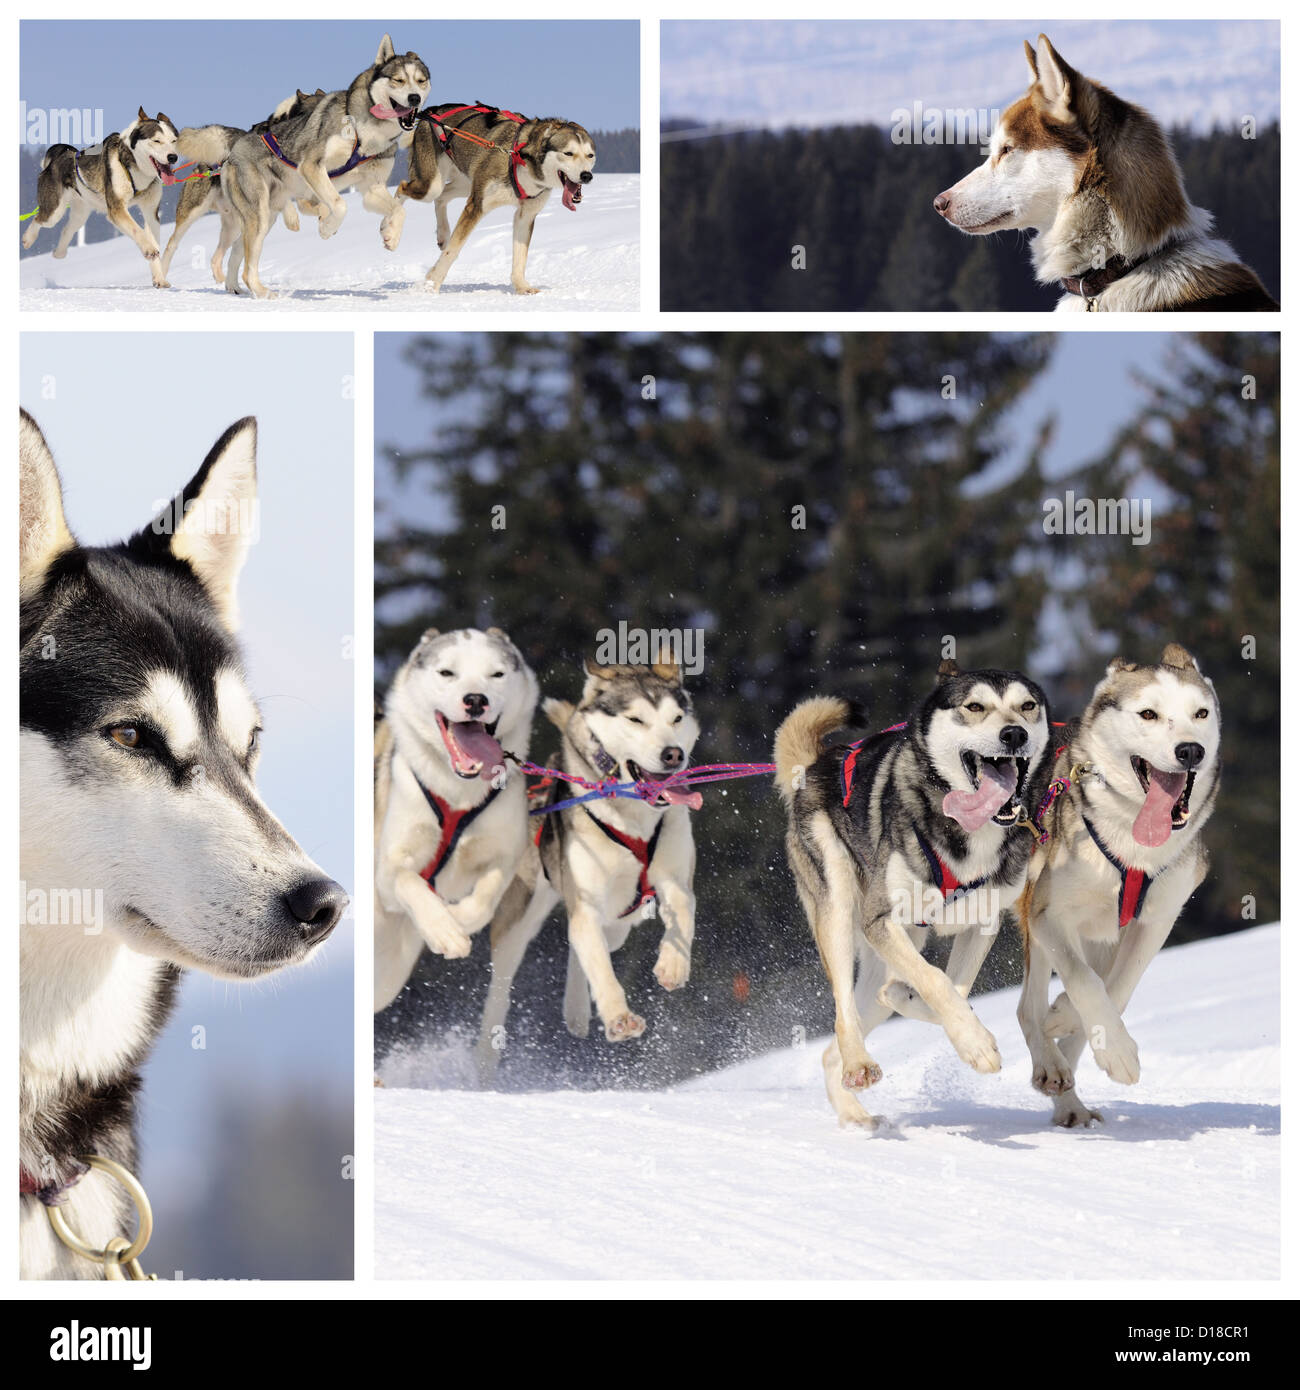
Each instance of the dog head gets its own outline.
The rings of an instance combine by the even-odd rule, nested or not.
[[[136,119],[122,132],[122,138],[140,169],[159,178],[165,185],[180,182],[172,175],[172,167],[178,162],[179,154],[177,146],[178,130],[166,115],[160,112],[153,119],[147,116],[141,106]]]
[[[970,833],[991,822],[1004,827],[1016,823],[1018,808],[1035,809],[1026,805],[1043,773],[1050,734],[1049,708],[1042,688],[1019,672],[991,669],[963,672],[950,660],[939,667],[938,682],[909,729],[913,742],[945,791],[943,812]]]
[[[254,784],[262,720],[243,673],[234,634],[236,578],[254,533],[256,422],[245,418],[227,430],[175,501],[131,540],[105,549],[77,545],[64,520],[61,485],[52,455],[36,423],[20,415],[20,511],[22,856],[28,886],[58,892],[87,887],[102,891],[106,929],[136,951],[226,978],[249,978],[306,958],[337,924],[347,900],[342,888],[322,874],[260,800]]]
[[[368,92],[371,115],[381,119],[395,119],[403,131],[411,131],[429,92],[430,76],[427,66],[414,52],[396,56],[390,36],[385,34],[369,77]]]
[[[1214,688],[1185,649],[1172,643],[1165,647],[1159,665],[1142,665],[1115,658],[1095,690],[1081,722],[1075,745],[1103,776],[1104,796],[1116,798],[1124,805],[1124,820],[1131,820],[1134,841],[1149,848],[1166,844],[1172,833],[1202,822],[1212,807],[1219,777],[1220,711]]]
[[[563,205],[573,211],[582,199],[584,187],[592,181],[596,154],[592,138],[584,128],[575,123],[558,120],[546,120],[539,123],[539,129],[530,142],[536,145],[535,161],[544,187],[561,189]]]
[[[442,633],[435,629],[426,630],[395,683],[389,710],[410,722],[430,747],[443,749],[453,772],[463,779],[491,779],[500,773],[504,748],[524,756],[528,745],[528,735],[539,692],[536,678],[509,637],[497,627],[486,630],[468,629]]]
[[[1096,197],[1097,219],[1082,218],[1080,234],[1085,241],[1095,221],[1098,241],[1107,236],[1120,254],[1133,255],[1148,248],[1189,215],[1180,173],[1162,130],[1149,114],[1075,71],[1040,33],[1036,49],[1024,43],[1031,84],[1026,94],[1005,110],[991,138],[988,160],[934,200],[935,210],[960,231],[978,235],[1013,229],[1051,228],[1066,202],[1077,195]],[[1082,250],[1093,255],[1098,248],[1086,246]]]
[[[659,781],[687,767],[700,731],[689,694],[684,688],[681,668],[673,658],[665,654],[653,666],[601,665],[588,661],[583,664],[586,678],[578,711],[592,736],[617,764],[619,778],[634,781]],[[698,796],[683,789],[666,791],[659,804],[698,804]]]

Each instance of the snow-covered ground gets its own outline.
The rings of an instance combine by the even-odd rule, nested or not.
[[[376,1090],[376,1269],[382,1278],[476,1279],[1266,1279],[1280,1276],[1279,927],[1267,926],[1161,953],[1126,1015],[1141,1050],[1143,1077],[1131,1089],[1111,1083],[1085,1056],[1080,1068],[1080,1094],[1105,1115],[1105,1125],[1085,1132],[1051,1128],[1048,1103],[1031,1090],[1012,989],[984,996],[975,1005],[999,1040],[1005,1070],[988,1078],[965,1069],[937,1028],[896,1018],[872,1035],[872,1051],[886,1073],[869,1100],[892,1124],[873,1136],[838,1129],[823,1092],[818,1043],[766,1055],[668,1091],[481,1093],[459,1090]],[[435,1084],[450,1059],[435,1046],[425,1084]],[[385,1077],[391,1087],[411,1085],[410,1058]]]
[[[636,310],[639,306],[640,178],[635,174],[599,174],[573,213],[553,197],[536,221],[527,268],[528,280],[542,290],[538,295],[515,295],[510,288],[512,208],[498,209],[484,218],[469,240],[438,296],[424,293],[425,274],[437,258],[433,205],[408,203],[402,241],[396,253],[387,252],[380,242],[378,217],[366,211],[351,193],[345,221],[332,239],[321,241],[314,218],[302,217],[302,230],[290,234],[279,221],[268,237],[261,258],[261,278],[279,297],[268,301],[231,296],[213,282],[208,266],[220,230],[216,216],[203,217],[188,230],[169,272],[170,290],[153,290],[147,265],[134,243],[121,236],[82,247],[73,246],[61,262],[48,253],[20,260],[20,308],[27,310],[221,310],[251,314],[281,310],[518,311],[527,312]],[[54,247],[57,229],[42,232],[37,246]],[[463,204],[457,201],[449,208],[453,222]],[[163,224],[163,245],[171,235],[171,225]]]

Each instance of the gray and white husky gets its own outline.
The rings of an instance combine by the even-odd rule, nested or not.
[[[150,119],[141,106],[136,117],[123,131],[110,134],[103,144],[80,152],[68,144],[55,144],[45,152],[38,181],[38,211],[23,235],[23,246],[31,248],[43,227],[54,227],[67,213],[67,220],[52,256],[63,259],[72,240],[94,211],[101,213],[117,228],[135,242],[148,263],[154,287],[169,288],[160,260],[161,230],[159,212],[164,184],[177,182],[171,171],[178,159],[178,130],[164,113]],[[129,208],[141,206],[143,226],[130,215]]]
[[[523,775],[507,765],[505,750],[526,759],[539,691],[535,676],[505,632],[492,630],[427,631],[391,684],[375,737],[375,1011],[385,1008],[403,988],[423,946],[449,959],[469,955],[472,935],[490,923],[527,845],[527,810]]]
[[[426,275],[426,290],[437,293],[464,245],[482,217],[500,206],[515,206],[511,282],[516,293],[533,294],[539,291],[526,280],[526,264],[534,223],[553,191],[560,191],[564,208],[575,212],[592,177],[596,154],[592,137],[580,124],[556,118],[531,119],[480,104],[445,103],[424,110],[414,133],[407,179],[397,187],[397,197],[435,201],[437,243],[442,255]],[[453,231],[445,209],[451,200],[463,197],[466,201]]]
[[[219,163],[209,165],[198,161],[195,172],[184,180],[178,201],[173,231],[162,256],[162,275],[166,278],[173,258],[190,226],[199,218],[212,210],[221,217],[218,244],[210,263],[213,276],[219,286],[225,280],[225,256],[241,234],[241,224],[232,204],[224,192]],[[214,142],[219,131],[230,145],[247,133],[261,134],[272,129],[281,122],[310,112],[327,94],[320,88],[310,94],[297,90],[294,96],[283,101],[270,116],[245,130],[233,127],[206,127],[207,139]],[[289,200],[281,210],[281,217],[287,229],[296,232],[300,226],[297,204]]]
[[[1205,310],[1270,311],[1279,307],[1250,268],[1241,263],[1228,243],[1214,237],[1212,214],[1189,203],[1175,157],[1161,128],[1150,114],[1075,71],[1040,33],[1036,49],[1024,43],[1030,78],[1029,92],[1003,112],[992,137],[988,161],[934,199],[935,210],[956,228],[974,236],[1021,228],[1038,232],[1030,246],[1037,279],[1046,285],[1056,281],[1065,292],[1056,310],[1095,311]]]
[[[695,926],[694,845],[688,812],[701,806],[700,793],[668,788],[653,802],[637,799],[605,799],[541,815],[538,837],[491,926],[492,976],[481,1025],[477,1059],[482,1076],[490,1077],[504,1048],[511,985],[530,943],[557,904],[564,902],[570,945],[563,1017],[570,1032],[584,1038],[589,1032],[593,999],[608,1041],[619,1042],[642,1035],[645,1020],[631,1010],[610,958],[635,925],[662,911],[664,930],[654,972],[659,985],[672,992],[688,983]],[[665,654],[651,667],[585,664],[586,679],[579,703],[547,698],[542,709],[561,734],[559,766],[588,780],[661,781],[687,766],[700,730],[678,663]],[[547,800],[548,806],[579,793],[579,789],[557,780]]]
[[[1184,647],[1169,643],[1157,666],[1112,660],[1081,719],[1073,724],[1059,764],[1072,783],[1047,814],[1048,844],[1034,854],[1022,908],[1026,962],[1019,1017],[1032,1060],[1034,1087],[1053,1098],[1053,1122],[1067,1127],[1092,1124],[1101,1118],[1075,1092],[1075,1068],[1086,1044],[1110,1079],[1130,1085],[1139,1078],[1138,1050],[1121,1017],[1144,971],[1166,940],[1187,899],[1207,874],[1208,858],[1201,832],[1213,809],[1220,779],[1220,715],[1214,687]],[[1054,970],[1065,990],[1049,1009],[1048,994]]]
[[[258,268],[262,246],[276,218],[292,200],[301,200],[301,209],[319,217],[319,235],[326,240],[337,232],[347,210],[341,191],[360,188],[364,207],[382,216],[381,235],[390,251],[399,244],[404,207],[385,187],[400,142],[410,134],[430,86],[429,70],[416,54],[396,55],[390,36],[384,35],[373,65],[357,75],[347,90],[329,93],[305,113],[279,123],[272,131],[242,134],[231,141],[228,126],[185,128],[178,139],[181,154],[208,165],[222,165],[223,190],[241,221],[242,241],[231,253],[226,276],[226,289],[238,294],[241,260],[243,281],[258,299],[273,295],[261,281]]]
[[[1018,823],[1036,808],[1048,776],[1049,714],[1043,690],[1019,672],[988,669],[964,672],[945,660],[934,689],[904,726],[852,743],[825,744],[828,734],[866,721],[861,711],[841,698],[813,698],[798,706],[778,729],[775,745],[776,785],[790,813],[786,852],[835,1002],[835,1036],[822,1057],[827,1094],[841,1122],[874,1130],[879,1122],[859,1102],[856,1093],[878,1082],[884,1073],[864,1048],[865,1036],[894,1012],[941,1024],[961,1059],[979,1072],[996,1072],[1002,1063],[995,1038],[976,1016],[967,999],[996,933],[1002,911],[1011,909],[1023,886],[1033,842]],[[954,937],[946,973],[923,960],[920,948],[929,929]]]
[[[35,421],[20,414],[20,863],[24,897],[20,936],[20,1268],[25,1278],[103,1278],[105,1267],[73,1253],[57,1239],[43,1207],[59,1205],[73,1231],[96,1248],[129,1231],[130,1205],[110,1177],[86,1167],[84,1155],[95,1154],[134,1168],[138,1069],[167,1017],[181,968],[196,968],[223,979],[250,979],[306,959],[336,926],[347,901],[343,890],[316,866],[258,797],[254,782],[262,720],[242,671],[236,636],[235,582],[249,543],[256,486],[256,423],[244,418],[226,431],[172,505],[128,541],[109,547],[82,547],[67,529],[56,463]]]

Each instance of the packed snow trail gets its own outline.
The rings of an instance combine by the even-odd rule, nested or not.
[[[402,240],[396,253],[386,252],[379,238],[380,220],[349,193],[344,223],[332,239],[321,241],[314,218],[302,216],[300,232],[291,233],[278,221],[266,240],[260,263],[262,281],[279,296],[265,301],[228,294],[213,281],[208,265],[219,235],[219,218],[210,214],[188,229],[169,270],[170,291],[151,288],[148,266],[135,244],[123,236],[70,249],[61,262],[51,255],[60,228],[42,231],[37,246],[47,253],[20,260],[20,308],[24,310],[166,311],[195,310],[257,314],[282,310],[394,310],[420,313],[497,311],[532,312],[637,310],[640,286],[640,175],[598,175],[575,213],[553,198],[535,223],[526,274],[538,295],[516,295],[510,288],[513,208],[505,207],[487,215],[472,234],[438,295],[424,292],[425,275],[437,258],[434,207],[408,201]],[[463,204],[457,200],[449,207],[453,225]],[[163,247],[173,229],[163,224]]]
[[[871,1050],[886,1072],[867,1104],[891,1123],[874,1136],[839,1129],[825,1097],[819,1061],[823,1040],[769,1054],[666,1091],[506,1093],[404,1089],[376,1090],[376,1268],[380,1277],[447,1279],[1276,1279],[1280,1274],[1279,928],[1276,924],[1165,951],[1157,957],[1126,1016],[1141,1050],[1142,1078],[1133,1088],[1111,1083],[1085,1054],[1079,1069],[1079,1092],[1106,1120],[1088,1131],[1051,1128],[1049,1103],[1030,1089],[1028,1058],[1015,1017],[1016,989],[976,998],[975,1009],[998,1037],[1005,1068],[990,1078],[963,1067],[938,1028],[895,1018],[872,1034]],[[385,1075],[390,1086],[410,1084],[410,1057]]]

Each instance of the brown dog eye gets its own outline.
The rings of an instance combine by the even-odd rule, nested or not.
[[[109,737],[120,746],[129,749],[134,749],[139,746],[141,739],[140,731],[136,726],[125,724],[112,727],[108,731]]]
[[[1023,713],[1032,713],[1037,707],[1035,701],[1030,700],[1024,703],[1021,708]]]
[[[1150,709],[1145,709],[1139,712],[1139,717],[1146,721],[1152,721],[1158,718],[1156,711]]]
[[[969,712],[974,713],[983,713],[985,708],[981,703],[975,702],[971,702],[965,705],[965,709]]]

